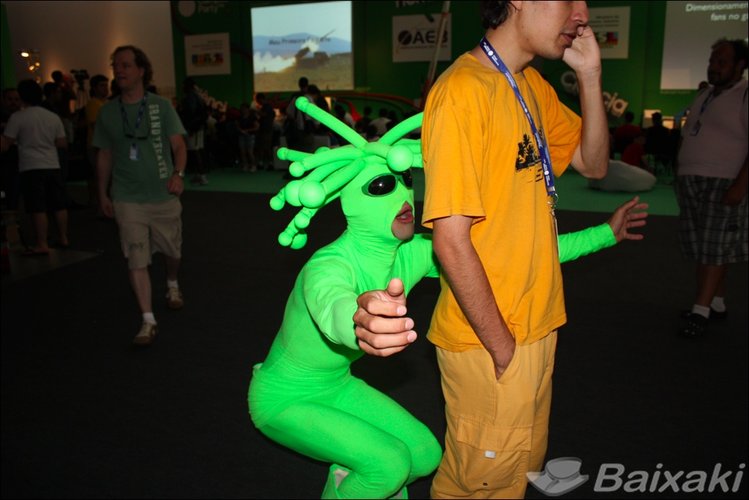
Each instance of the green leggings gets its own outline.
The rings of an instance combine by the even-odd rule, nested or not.
[[[260,365],[256,367],[250,387],[248,399],[253,421],[260,431],[273,440],[309,457],[338,465],[350,471],[334,493],[339,498],[388,498],[416,479],[430,474],[439,464],[442,453],[441,447],[429,429],[395,401],[349,373],[335,376],[335,380],[315,374],[310,377],[295,377],[286,377],[278,363],[266,373]]]

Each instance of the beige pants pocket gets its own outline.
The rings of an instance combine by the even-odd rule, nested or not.
[[[458,423],[456,436],[458,460],[471,467],[458,467],[460,476],[459,481],[463,483],[463,488],[468,491],[477,491],[486,490],[493,491],[510,488],[516,484],[526,482],[527,457],[531,450],[532,440],[532,429],[528,427],[491,427],[461,418]]]

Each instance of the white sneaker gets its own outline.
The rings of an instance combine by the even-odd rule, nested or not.
[[[182,295],[180,290],[176,287],[169,287],[166,294],[167,304],[169,308],[174,310],[182,308],[184,304]]]

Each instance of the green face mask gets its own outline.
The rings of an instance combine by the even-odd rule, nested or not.
[[[355,236],[356,240],[368,245],[387,245],[399,243],[391,228],[393,221],[403,208],[404,204],[408,204],[413,211],[414,199],[410,171],[400,172],[393,172],[386,166],[367,167],[349,183],[341,192],[341,205],[347,220],[348,231]]]

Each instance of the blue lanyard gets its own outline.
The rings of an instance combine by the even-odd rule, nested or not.
[[[486,38],[483,37],[480,44],[484,52],[498,69],[506,78],[513,90],[525,114],[536,142],[541,158],[545,183],[550,205],[553,210],[558,200],[558,196],[555,189],[553,173],[550,159],[546,145],[540,134],[524,99],[511,73]]]
[[[143,97],[140,103],[132,136],[133,139],[137,139],[137,131],[141,123],[143,117],[145,113],[146,103],[148,93],[146,92]],[[120,96],[119,101],[123,124],[123,130],[126,131],[130,127],[126,112],[123,105],[122,99]],[[135,142],[133,144],[135,147]]]
[[[715,94],[715,90],[714,89],[709,92],[709,93],[706,98],[701,105],[699,118],[711,102],[716,96]]]

